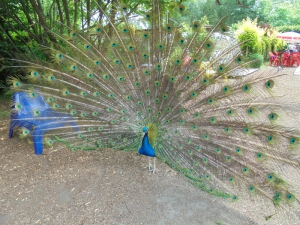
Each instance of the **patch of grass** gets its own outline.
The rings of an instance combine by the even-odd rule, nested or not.
[[[10,114],[10,107],[12,96],[13,95],[9,94],[0,93],[0,118],[4,118],[9,116]]]
[[[5,94],[0,92],[0,101],[3,100],[11,100],[12,98],[12,94]]]
[[[9,112],[7,111],[0,111],[0,118],[4,118],[9,116]]]

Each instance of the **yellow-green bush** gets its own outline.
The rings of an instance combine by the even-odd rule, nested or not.
[[[241,43],[241,48],[245,53],[246,57],[247,57],[252,54],[257,53],[261,53],[262,51],[261,37],[263,36],[263,30],[257,26],[257,20],[252,21],[250,20],[252,19],[248,18],[247,19],[242,21],[243,22],[238,23],[238,28],[235,32],[236,38],[237,38],[239,43],[246,42],[242,44]]]
[[[254,20],[248,18],[238,23],[233,25],[232,28],[235,29],[235,35],[238,41],[241,45],[241,49],[248,60],[258,59],[258,63],[250,66],[260,67],[261,56],[266,60],[269,60],[269,51],[274,51],[283,50],[286,43],[280,39],[277,39],[276,36],[277,31],[273,28],[269,27],[265,29],[259,27],[256,19]]]
[[[265,36],[262,37],[262,41],[264,44],[264,48],[262,52],[262,54],[264,58],[265,59],[269,59],[269,53],[271,50],[271,39]]]

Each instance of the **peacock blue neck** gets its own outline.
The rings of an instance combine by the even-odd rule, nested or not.
[[[142,145],[138,152],[143,155],[149,156],[151,157],[155,157],[155,151],[149,141],[148,134],[148,132],[146,132],[144,136],[142,141]]]
[[[157,138],[158,132],[158,128],[156,124],[152,123],[148,123],[143,129],[144,134],[145,133],[142,141],[142,145],[138,152],[143,155],[149,156],[151,157],[155,157],[155,151],[152,145],[154,146]]]

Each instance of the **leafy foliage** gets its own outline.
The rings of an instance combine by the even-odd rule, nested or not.
[[[208,16],[207,17],[211,24],[217,23],[221,18],[226,17],[226,25],[230,25],[238,21],[243,19],[248,16],[252,18],[255,14],[251,7],[255,5],[255,0],[242,0],[244,7],[238,6],[236,1],[228,0],[220,0],[220,5],[215,2],[217,1],[207,0],[190,0],[185,3],[188,9],[188,14],[187,12],[185,16],[185,21],[198,20],[204,16]]]
[[[250,18],[246,18],[248,19],[241,21],[243,22],[238,23],[238,28],[235,32],[235,34],[239,42],[240,43],[244,43],[241,45],[241,49],[246,52],[246,56],[256,53],[258,53],[262,51],[261,38],[263,35],[263,30],[257,26],[257,20],[252,21]]]
[[[75,1],[59,0],[55,1],[49,0],[36,0],[32,1],[20,0],[0,0],[0,45],[1,49],[0,56],[2,60],[0,66],[0,81],[4,81],[7,77],[18,74],[25,75],[18,69],[18,65],[15,65],[14,69],[7,69],[2,65],[13,66],[12,61],[8,62],[6,58],[18,58],[27,56],[32,57],[36,57],[42,59],[50,59],[49,51],[44,51],[46,49],[57,48],[57,44],[61,44],[54,32],[61,35],[75,29],[85,31],[97,25],[98,21],[104,21],[105,13],[113,22],[116,27],[122,23],[115,9],[117,1],[113,0],[109,1],[97,1],[89,0]],[[146,10],[150,3],[142,1],[128,1],[124,0],[123,3],[128,3],[128,15],[133,17]],[[101,24],[108,34],[112,37],[114,30],[111,24],[107,23]],[[103,38],[100,43],[107,44]],[[163,7],[167,8],[169,6],[166,2]],[[46,48],[41,50],[40,46],[44,46]]]
[[[300,25],[286,25],[282,26],[279,26],[275,28],[280,32],[285,32],[292,31],[300,33]]]
[[[263,55],[259,54],[260,53],[256,53],[251,55],[250,55],[247,61],[253,61],[250,63],[250,67],[253,68],[260,68],[262,66],[263,62],[264,58],[263,60]]]
[[[254,54],[253,59],[258,58],[260,60],[261,55],[265,60],[269,59],[269,52],[274,51],[283,50],[286,44],[283,40],[276,38],[277,31],[273,27],[269,26],[260,27],[257,22],[257,19],[253,20],[253,21],[249,18],[234,25],[232,29],[235,29],[235,34],[239,42],[242,43],[241,47],[244,52],[246,57],[250,57],[252,60],[251,55]],[[255,68],[259,68],[260,66],[258,62]]]
[[[48,53],[41,50],[38,46],[42,45],[51,48],[56,48],[55,44],[58,40],[53,33],[63,34],[73,29],[85,31],[97,25],[106,15],[113,23],[116,27],[121,26],[123,22],[116,10],[117,0],[96,1],[92,0],[71,1],[63,0],[0,0],[0,36],[1,58],[14,58],[20,55],[25,55],[28,53],[34,56],[45,58],[49,57]],[[183,22],[189,27],[194,20],[200,20],[205,18],[209,23],[214,24],[225,16],[226,18],[225,23],[229,26],[243,19],[247,16],[251,18],[257,17],[257,23],[267,23],[273,26],[280,26],[278,30],[282,32],[291,30],[300,31],[300,27],[296,24],[300,21],[300,15],[297,10],[300,8],[300,0],[290,0],[282,2],[277,0],[240,0],[238,5],[237,1],[227,0],[214,1],[210,0],[182,0],[180,1],[164,1],[161,10],[164,21],[169,20],[177,27]],[[146,13],[150,6],[150,2],[141,0],[136,1],[126,0],[121,0],[122,4],[127,4],[129,9],[128,14],[132,24],[141,14]],[[263,40],[258,43],[250,42],[248,47],[249,53],[258,51],[266,57],[266,52],[269,51],[269,44]],[[7,70],[2,67],[0,71],[0,80],[4,80],[8,76],[13,75],[18,73],[17,69],[11,70]],[[166,13],[180,4],[184,4],[186,9],[184,13],[174,13],[170,14]],[[114,30],[111,24],[106,22],[101,24],[109,36],[113,36]],[[253,34],[248,33],[243,39],[254,38]],[[106,46],[107,41],[103,39],[99,42]],[[271,44],[271,49],[277,49],[276,45]],[[10,63],[2,61],[2,65]]]
[[[274,27],[299,24],[300,18],[299,10],[300,6],[300,1],[298,0],[288,0],[284,1],[278,0],[257,0],[255,6],[254,4],[253,10],[255,10],[255,16],[256,18],[257,16],[259,24],[261,22],[265,22],[269,23]]]

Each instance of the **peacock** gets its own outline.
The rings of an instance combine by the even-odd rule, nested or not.
[[[285,87],[286,75],[283,70],[256,70],[250,69],[238,42],[233,37],[223,17],[215,26],[207,28],[204,20],[192,21],[188,28],[179,25],[167,16],[162,1],[149,1],[152,6],[136,19],[126,17],[130,6],[118,2],[115,12],[121,22],[117,26],[100,6],[100,12],[105,18],[84,30],[65,26],[69,33],[63,34],[48,30],[58,41],[52,47],[40,46],[43,51],[50,55],[49,59],[21,56],[12,60],[26,75],[26,79],[16,75],[8,80],[10,87],[9,92],[15,93],[11,115],[11,127],[20,127],[18,132],[22,138],[31,136],[37,145],[65,146],[73,150],[100,150],[106,148],[125,151],[133,151],[150,158],[156,158],[187,178],[194,187],[216,197],[222,197],[231,202],[246,202],[249,210],[256,211],[258,217],[262,217],[267,221],[275,215],[285,219],[287,224],[298,223],[300,210],[299,175],[300,106]],[[178,14],[186,13],[186,7],[178,2],[174,7]],[[149,166],[149,170],[156,172],[155,164]],[[113,32],[108,31],[106,25],[110,25]],[[40,132],[35,132],[38,125]]]

